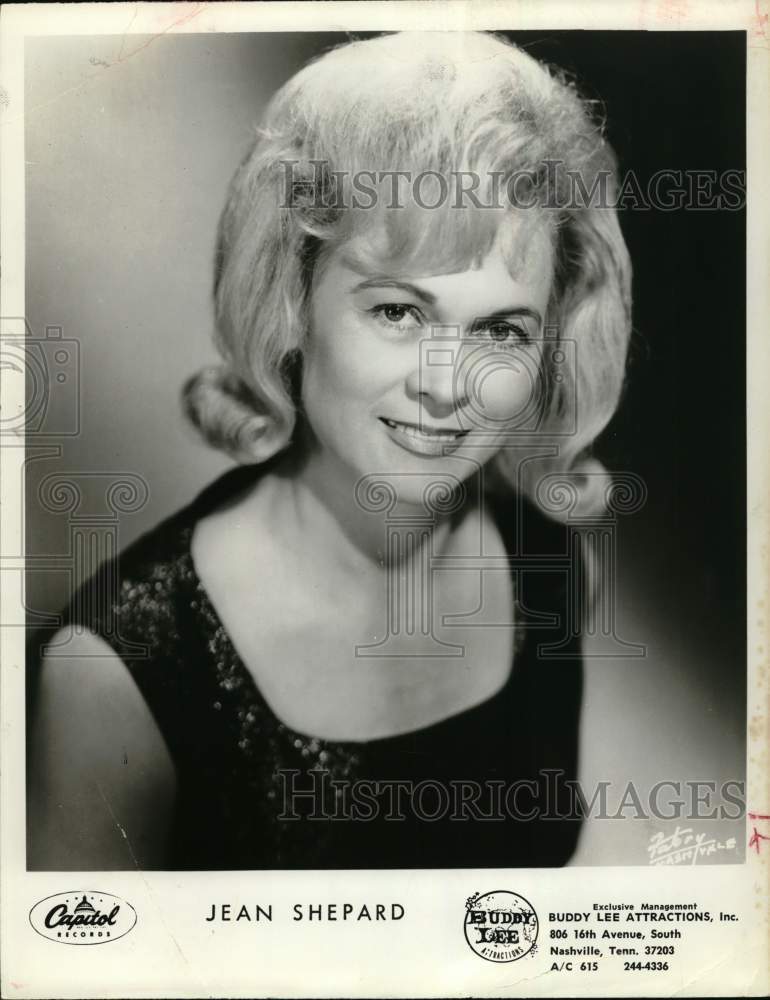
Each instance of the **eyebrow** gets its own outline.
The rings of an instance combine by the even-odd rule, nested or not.
[[[352,292],[357,292],[363,289],[384,287],[397,288],[406,292],[414,296],[427,304],[432,305],[436,303],[436,296],[429,292],[418,287],[411,283],[384,277],[374,277],[358,283],[352,288]]]
[[[531,318],[537,322],[538,326],[542,326],[543,320],[539,311],[530,307],[516,306],[503,308],[478,318],[476,322],[486,321],[490,321],[504,318],[508,316],[523,316]]]

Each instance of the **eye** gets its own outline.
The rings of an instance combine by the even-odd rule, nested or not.
[[[415,305],[398,303],[383,303],[373,307],[369,311],[381,324],[387,327],[401,330],[413,328],[421,324],[422,316],[419,309]]]
[[[496,320],[480,320],[472,327],[472,335],[484,335],[496,345],[503,347],[514,347],[531,342],[531,336],[526,324],[494,319]]]

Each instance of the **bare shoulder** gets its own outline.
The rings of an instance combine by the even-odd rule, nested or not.
[[[29,758],[28,867],[32,869],[67,870],[119,869],[162,866],[176,783],[172,761],[156,723],[125,664],[103,639],[90,633],[62,630],[53,638],[43,658],[31,728]]]

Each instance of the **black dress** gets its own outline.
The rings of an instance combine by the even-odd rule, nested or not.
[[[221,477],[186,507],[138,540],[81,587],[68,608],[66,619],[100,634],[124,660],[156,720],[177,770],[178,795],[167,859],[162,867],[171,870],[513,867],[558,866],[570,859],[580,827],[576,818],[556,818],[570,806],[569,781],[575,779],[582,673],[579,638],[568,639],[555,660],[538,654],[538,645],[557,642],[567,620],[568,587],[563,565],[566,532],[525,504],[520,506],[515,538],[511,499],[488,500],[508,551],[521,557],[513,567],[519,639],[510,678],[495,696],[478,706],[416,732],[368,741],[329,741],[293,731],[274,715],[236,652],[195,571],[189,545],[196,521],[256,480],[267,465],[239,467]],[[527,623],[551,615],[550,627]],[[561,568],[548,573],[553,557]],[[523,536],[530,556],[520,552]],[[105,603],[104,593],[120,595]]]

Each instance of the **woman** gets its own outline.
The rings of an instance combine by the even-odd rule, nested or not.
[[[574,89],[521,51],[489,34],[391,35],[342,46],[304,68],[274,97],[256,143],[235,176],[221,222],[215,289],[217,343],[225,365],[191,379],[185,390],[186,411],[210,442],[235,456],[241,465],[97,573],[74,597],[61,635],[70,656],[42,662],[30,758],[30,867],[69,869],[527,866],[565,864],[579,834],[575,818],[552,822],[566,802],[550,778],[574,778],[582,668],[570,610],[579,601],[563,569],[564,530],[547,506],[555,478],[601,470],[586,452],[617,406],[628,340],[630,268],[614,210],[575,198],[575,175],[589,192],[596,181],[613,186],[614,157]],[[580,502],[589,510],[602,490],[584,490]]]

